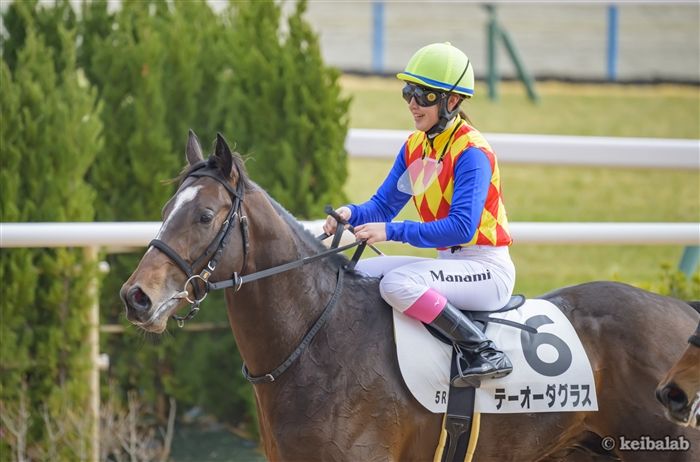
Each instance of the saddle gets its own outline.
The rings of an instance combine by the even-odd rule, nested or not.
[[[537,333],[536,329],[524,324],[519,323],[504,319],[491,317],[490,315],[496,313],[501,313],[517,309],[525,303],[526,299],[524,295],[517,294],[512,296],[506,304],[500,309],[493,311],[475,311],[461,310],[463,314],[480,327],[484,332],[488,323],[491,322],[502,324],[524,330],[531,333]],[[429,325],[424,323],[425,327],[435,338],[448,345],[452,345],[452,341],[446,337]]]

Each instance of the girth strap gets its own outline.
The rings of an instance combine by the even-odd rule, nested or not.
[[[475,411],[475,387],[456,387],[450,384],[447,407],[444,423],[444,428],[447,434],[447,439],[441,455],[439,454],[441,462],[458,462],[465,461],[470,444],[475,445],[478,438],[478,422],[476,434],[472,435],[473,424]],[[458,358],[454,349],[452,355],[451,378],[458,374]],[[475,441],[470,441],[473,435]]]

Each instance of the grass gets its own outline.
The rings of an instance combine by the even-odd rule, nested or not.
[[[501,83],[499,101],[488,100],[486,84],[477,81],[475,98],[464,103],[463,107],[475,125],[483,132],[611,136],[700,139],[700,87],[687,85],[644,85],[572,84],[556,82],[542,82],[536,86],[541,101],[536,104],[529,101],[522,85],[514,82]],[[346,94],[353,98],[350,115],[351,127],[358,128],[413,129],[412,120],[400,95],[402,84],[395,78],[344,76],[341,82]]]
[[[525,133],[699,139],[700,135],[700,88],[695,86],[651,85],[583,85],[546,82],[536,86],[541,98],[539,104],[530,103],[522,86],[515,83],[502,84],[499,102],[487,100],[485,86],[476,86],[481,95],[467,106],[467,112],[476,126],[486,133]],[[700,222],[700,176],[697,170],[668,170],[573,167],[501,164],[505,200],[510,221],[545,221]],[[645,287],[653,285],[661,274],[663,265],[677,266],[684,248],[678,246],[602,246],[520,245],[516,243],[510,248],[518,271],[516,291],[532,296],[563,286],[593,280],[610,279]],[[412,129],[412,123],[400,95],[401,83],[394,79],[346,76],[342,80],[344,91],[353,98],[350,116],[351,126],[355,128],[379,128]],[[391,165],[392,159],[352,158],[349,163],[349,178],[344,189],[352,202],[365,201],[381,182]],[[433,256],[434,252],[394,243],[380,244],[385,253]],[[417,219],[410,203],[397,219]]]

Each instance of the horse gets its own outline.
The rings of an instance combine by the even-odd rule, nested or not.
[[[700,322],[688,340],[688,346],[681,356],[669,370],[659,383],[656,390],[656,398],[664,407],[666,416],[670,421],[682,426],[686,426],[700,430]],[[690,304],[700,313],[700,301]]]
[[[348,257],[336,254],[298,265],[328,250],[319,241],[247,175],[241,155],[232,153],[223,136],[218,133],[213,153],[205,160],[197,137],[190,131],[186,149],[187,163],[176,194],[164,205],[162,227],[120,292],[128,320],[143,330],[162,334],[169,319],[191,302],[190,318],[211,286],[224,287],[229,323],[255,394],[262,447],[269,461],[432,461],[441,431],[442,415],[429,412],[414,399],[401,377],[392,332],[392,309],[381,298],[377,280],[347,269]],[[606,443],[606,438],[684,438],[692,442],[690,450],[665,454],[667,460],[699,460],[700,437],[665,420],[654,398],[655,385],[685,346],[676,334],[699,320],[687,303],[620,283],[598,281],[555,290],[543,297],[559,307],[574,326],[591,361],[598,395],[599,412],[481,415],[480,438],[474,456],[476,461],[613,460],[657,461],[660,455],[653,451],[632,452]]]

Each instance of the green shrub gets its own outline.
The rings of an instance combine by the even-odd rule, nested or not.
[[[55,30],[61,44],[49,48],[41,35],[37,33],[32,17],[19,2],[18,8],[26,21],[21,43],[12,54],[3,52],[3,57],[14,56],[13,68],[4,59],[0,64],[0,91],[2,158],[0,177],[0,222],[92,221],[94,217],[93,207],[94,191],[85,180],[87,170],[101,148],[101,123],[97,114],[97,94],[76,71],[75,60],[74,35],[59,25]],[[42,413],[56,415],[63,410],[66,402],[79,403],[86,409],[88,400],[87,377],[90,366],[87,343],[90,284],[97,276],[95,263],[88,261],[79,249],[4,249],[0,250],[0,276],[3,286],[0,309],[0,403],[5,410],[15,407],[23,390],[28,390],[24,413],[16,414],[13,423],[2,422],[4,430],[13,425],[20,433],[3,432],[0,455],[14,447],[14,458],[21,458],[20,452],[30,460],[41,460],[51,436],[42,421]],[[78,442],[55,449],[52,460],[76,460],[81,457],[72,449],[89,447],[88,433],[74,435]],[[82,412],[80,426],[89,424],[90,415]]]
[[[344,145],[348,124],[349,99],[342,97],[338,71],[323,65],[317,38],[303,17],[306,7],[306,1],[298,2],[285,27],[280,23],[281,7],[274,1],[243,1],[234,3],[228,13],[233,35],[229,47],[219,59],[225,60],[233,71],[230,84],[220,87],[219,112],[226,111],[227,116],[223,121],[224,133],[237,143],[238,150],[249,156],[248,169],[252,177],[291,212],[302,218],[322,217],[325,204],[340,204],[345,202],[342,186],[347,176],[347,155]]]
[[[682,300],[691,301],[696,301],[700,300],[700,270],[697,270],[689,277],[684,273],[669,264],[662,265],[659,279],[657,283],[649,283],[648,289],[659,294],[666,295]]]

